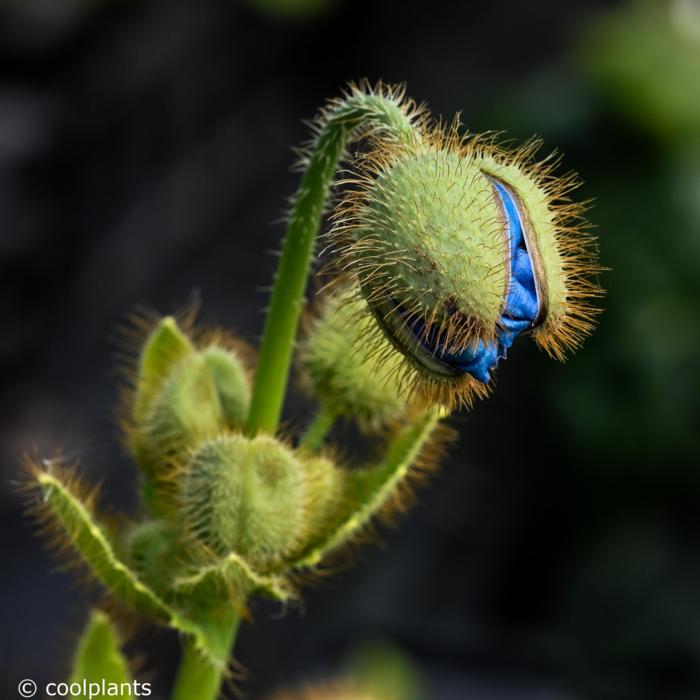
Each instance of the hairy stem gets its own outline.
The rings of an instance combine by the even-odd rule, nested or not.
[[[326,406],[322,406],[307,428],[299,444],[299,448],[309,453],[314,453],[320,448],[324,440],[332,428],[337,417],[335,412]]]
[[[300,555],[294,563],[295,568],[305,568],[315,566],[331,551],[352,539],[381,509],[406,480],[425,446],[444,413],[442,409],[433,408],[419,415],[393,438],[382,461],[376,466],[351,470],[347,472],[344,499],[344,512],[329,533]]]
[[[178,669],[172,696],[172,700],[216,700],[219,696],[225,671],[225,667],[214,665],[204,657],[192,642],[188,639],[184,645],[183,655]],[[224,653],[228,653],[233,647],[240,622],[240,617],[231,613],[230,615],[224,615],[224,619],[217,621],[216,626],[217,641]]]
[[[348,142],[370,133],[394,140],[408,138],[416,132],[414,116],[397,95],[382,89],[374,93],[354,89],[343,99],[332,103],[320,120],[318,133],[310,149],[300,187],[295,197],[266,319],[246,432],[251,436],[260,431],[275,432],[281,415],[297,328],[316,240],[334,177]]]

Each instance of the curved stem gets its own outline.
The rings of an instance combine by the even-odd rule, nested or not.
[[[183,655],[178,670],[171,700],[215,700],[219,697],[225,669],[214,665],[202,655],[191,640],[187,640],[184,646]],[[227,653],[231,650],[235,640],[240,622],[240,616],[232,614],[226,615],[213,626],[217,644]]]
[[[377,514],[390,502],[392,494],[397,494],[409,477],[410,471],[426,445],[445,412],[442,408],[432,408],[417,416],[393,437],[382,460],[374,466],[344,470],[344,480],[342,504],[336,515],[334,524],[292,563],[295,570],[315,566],[330,552],[352,540],[367,524]]]
[[[332,428],[337,417],[335,412],[327,406],[321,406],[316,415],[307,428],[299,444],[299,448],[308,453],[315,453],[321,446],[325,438]]]
[[[375,93],[354,89],[342,99],[332,102],[320,119],[318,133],[305,160],[305,171],[294,202],[266,319],[246,432],[252,436],[259,431],[274,432],[280,419],[299,318],[318,231],[337,167],[349,142],[369,133],[379,134],[391,140],[409,138],[416,133],[415,114],[401,99],[401,95],[381,87]]]

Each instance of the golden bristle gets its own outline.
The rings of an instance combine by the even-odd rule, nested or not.
[[[24,454],[21,459],[21,476],[16,486],[24,501],[25,513],[34,524],[38,535],[44,543],[47,550],[56,561],[60,570],[78,573],[74,580],[83,585],[91,585],[94,581],[89,569],[67,535],[55,512],[45,497],[39,480],[41,475],[47,473],[57,476],[68,491],[78,500],[91,515],[95,513],[101,489],[101,485],[89,485],[78,475],[78,466],[76,462],[66,462],[59,452],[50,458],[40,459],[35,455]]]

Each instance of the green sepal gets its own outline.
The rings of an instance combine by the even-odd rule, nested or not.
[[[130,683],[132,679],[128,661],[120,650],[121,646],[118,635],[109,618],[105,613],[99,610],[93,610],[87,625],[79,641],[73,662],[72,672],[69,683],[81,683],[83,679],[89,683],[93,682],[100,683],[104,680],[106,684],[114,683],[119,685],[123,683]]]
[[[226,431],[240,429],[246,417],[250,399],[250,388],[245,369],[235,351],[214,344],[201,350],[192,349],[176,363],[170,366],[167,375],[158,383],[150,384],[156,390],[148,396],[147,410],[134,425],[131,443],[135,457],[145,476],[142,486],[143,499],[153,514],[160,516],[173,514],[171,473],[187,461],[190,449],[201,441]]]
[[[202,566],[190,574],[176,579],[173,588],[175,592],[191,602],[219,600],[228,600],[235,605],[244,606],[246,598],[255,593],[283,602],[290,600],[293,594],[285,579],[278,576],[266,576],[255,571],[244,559],[234,552],[230,553],[211,564]]]
[[[239,358],[230,350],[213,345],[201,351],[212,378],[217,394],[222,416],[230,429],[241,429],[245,422],[249,408],[251,391],[248,378]]]
[[[431,409],[421,415],[407,427],[401,430],[390,444],[384,460],[375,467],[350,470],[344,470],[344,483],[335,516],[330,519],[333,524],[324,535],[306,547],[296,559],[287,563],[289,568],[303,568],[315,566],[329,553],[355,537],[382,508],[405,479],[442,415],[441,409]]]
[[[163,318],[155,329],[150,334],[142,350],[140,358],[135,401],[133,409],[133,418],[137,424],[144,420],[150,408],[152,400],[158,393],[164,382],[175,365],[195,350],[191,342],[182,332],[173,317],[169,316]]]
[[[244,371],[237,357],[230,351],[214,346],[189,354],[172,371],[152,401],[148,414],[135,431],[134,442],[136,456],[146,476],[143,487],[143,496],[151,511],[157,515],[169,515],[173,510],[171,481],[168,475],[175,465],[186,463],[191,447],[205,440],[242,424],[248,407],[249,389]]]
[[[195,353],[183,360],[171,374],[152,403],[151,410],[139,430],[148,472],[157,472],[164,463],[180,456],[190,445],[218,432],[224,425],[217,389],[207,363],[201,353]]]

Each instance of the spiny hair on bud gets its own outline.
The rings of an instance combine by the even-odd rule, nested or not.
[[[397,143],[376,142],[369,152],[358,156],[354,175],[342,181],[348,188],[334,215],[334,225],[330,233],[331,246],[337,254],[335,270],[341,273],[349,272],[357,278],[371,306],[376,309],[388,303],[401,308],[405,319],[422,318],[424,338],[437,323],[448,335],[443,342],[449,350],[459,351],[480,339],[493,339],[508,280],[504,257],[509,252],[504,238],[502,217],[489,180],[467,160],[456,146],[456,138],[441,131],[424,130],[423,134]]]
[[[227,350],[212,346],[188,355],[175,366],[157,394],[153,398],[147,414],[137,429],[143,447],[154,462],[168,462],[179,457],[188,447],[223,431],[240,429],[247,414],[250,392],[249,384],[237,357]]]
[[[231,551],[244,558],[258,572],[264,574],[284,567],[325,522],[325,518],[332,509],[336,490],[338,473],[334,464],[323,456],[297,455],[277,438],[263,434],[251,438],[238,434],[226,434],[203,442],[193,452],[181,478],[181,508],[182,522],[189,537],[205,545],[221,557]]]
[[[300,469],[293,454],[273,438],[263,435],[252,440],[240,434],[223,436],[204,441],[193,454],[186,468],[182,491],[183,520],[188,530],[199,540],[205,543],[221,555],[233,551],[263,566],[268,565],[295,546],[303,529],[303,486]]]
[[[333,366],[329,361],[337,359],[331,353],[323,355],[324,346],[309,347],[314,338],[311,333],[302,341],[299,362],[302,373],[302,385],[323,402],[327,400],[341,413],[341,406],[349,405],[352,399],[362,426],[374,429],[400,418],[402,414],[409,416],[435,405],[443,406],[449,409],[472,406],[474,399],[487,397],[492,387],[481,383],[469,374],[442,375],[426,372],[425,358],[419,356],[419,341],[414,338],[408,348],[385,329],[384,322],[377,317],[359,287],[339,286],[335,279],[325,288],[320,306],[323,314],[324,299],[328,299],[329,311],[339,304],[340,309],[323,330],[324,336],[336,335],[338,342],[334,350],[344,346],[348,348],[345,368]],[[358,381],[358,377],[367,377],[367,384],[363,386]]]
[[[327,235],[331,261],[324,272],[331,275],[330,285],[353,286],[363,294],[380,330],[406,358],[405,378],[428,405],[435,402],[451,407],[471,404],[474,398],[487,395],[490,388],[441,360],[446,353],[457,354],[497,338],[509,288],[511,260],[508,227],[495,184],[502,183],[515,199],[533,269],[540,310],[532,331],[538,345],[562,360],[565,350],[577,347],[592,327],[597,310],[592,303],[602,293],[595,278],[602,269],[596,261],[596,247],[583,216],[587,203],[573,203],[568,196],[580,183],[575,175],[554,175],[559,160],[554,154],[538,162],[533,158],[541,143],[535,138],[511,149],[495,134],[461,135],[457,119],[449,128],[436,124],[424,125],[416,136],[392,143],[377,138],[368,153],[358,155],[348,176],[342,182],[344,194],[333,216],[333,227]],[[379,339],[368,340],[378,354],[387,355]]]
[[[605,294],[598,282],[599,275],[607,269],[599,264],[596,238],[590,234],[591,225],[584,215],[592,202],[572,200],[571,194],[583,184],[575,172],[557,174],[562,158],[556,151],[539,160],[535,157],[542,145],[541,139],[532,138],[516,148],[510,149],[498,141],[498,134],[489,134],[485,136],[468,136],[462,148],[486,174],[510,187],[518,203],[534,271],[540,306],[539,320],[532,332],[537,344],[555,359],[564,360],[567,353],[577,349],[594,328],[596,316],[602,311],[594,302]]]
[[[135,434],[149,419],[150,409],[175,369],[193,353],[204,353],[209,370],[214,380],[223,414],[230,427],[238,427],[246,419],[256,358],[254,350],[246,343],[228,330],[197,323],[196,319],[199,312],[199,301],[195,300],[172,316],[163,316],[154,311],[141,309],[130,315],[126,324],[119,329],[120,349],[117,356],[120,373],[125,380],[119,404],[118,421],[130,452],[134,449]]]
[[[144,475],[142,493],[151,511],[160,516],[174,514],[178,503],[178,480],[192,447],[205,439],[232,431],[241,431],[247,417],[252,384],[253,354],[249,347],[225,330],[195,326],[193,309],[180,315],[181,321],[174,317],[141,316],[141,322],[135,321],[142,339],[140,351],[132,362],[130,386],[123,394],[121,415],[128,446]]]
[[[328,100],[316,116],[306,123],[311,132],[311,138],[296,150],[297,158],[294,169],[302,172],[308,167],[311,156],[318,145],[319,137],[330,122],[351,114],[361,105],[383,111],[392,108],[405,115],[408,121],[418,129],[428,122],[429,113],[426,105],[417,103],[406,95],[406,88],[404,84],[389,84],[380,80],[374,83],[366,79],[358,81],[350,81],[338,97]],[[396,140],[375,120],[363,118],[354,129],[349,141],[353,142],[365,138],[381,138],[391,141]]]
[[[151,375],[148,379],[154,390],[166,379],[171,368],[192,350],[191,339],[196,331],[195,321],[200,308],[200,299],[194,299],[170,316],[164,317],[151,307],[139,307],[127,315],[125,321],[119,326],[114,340],[115,348],[114,357],[118,372],[123,381],[117,417],[120,428],[128,440],[134,421],[141,417],[144,410],[137,405],[136,392],[144,381],[144,372]],[[155,331],[163,326],[164,322],[170,332],[158,336]],[[140,401],[146,404],[149,397],[141,397]],[[145,368],[146,356],[150,359]]]

